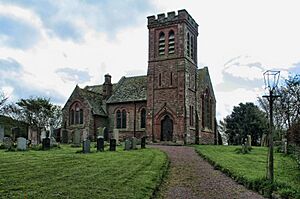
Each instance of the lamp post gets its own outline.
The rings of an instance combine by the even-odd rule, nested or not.
[[[263,97],[267,98],[267,99],[269,103],[269,120],[270,118],[269,132],[268,141],[269,139],[268,152],[267,173],[267,178],[273,185],[274,177],[274,166],[273,147],[273,106],[275,99],[279,97],[279,95],[276,95],[276,88],[278,84],[280,73],[280,71],[275,71],[269,70],[263,73],[264,77],[265,88],[269,90],[269,95],[264,95]]]

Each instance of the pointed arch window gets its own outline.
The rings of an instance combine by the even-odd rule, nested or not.
[[[141,122],[140,126],[141,128],[145,128],[146,126],[146,110],[143,108],[141,111]]]
[[[159,55],[164,55],[165,53],[165,35],[162,31],[159,35]]]
[[[169,39],[168,43],[169,41],[168,46],[169,55],[170,54],[174,54],[175,50],[175,37],[174,32],[172,29],[169,33]]]
[[[83,110],[82,106],[80,102],[75,102],[70,108],[69,117],[70,121],[70,125],[77,124],[83,124],[84,116]]]
[[[190,48],[191,52],[191,57],[194,61],[194,38],[195,37],[191,36],[191,50]]]
[[[126,119],[126,114],[127,116],[126,111],[127,110],[122,110],[122,128],[126,128],[126,122],[127,120]]]
[[[121,112],[119,109],[116,113],[116,125],[117,123],[116,127],[118,128],[121,128]]]

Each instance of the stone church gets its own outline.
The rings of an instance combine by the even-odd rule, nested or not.
[[[119,131],[119,139],[133,136],[138,137],[147,136],[148,140],[154,142],[168,141],[190,143],[199,143],[212,144],[216,142],[216,101],[207,66],[201,69],[197,68],[197,47],[198,25],[186,10],[179,10],[177,15],[173,12],[156,16],[148,16],[149,39],[148,66],[147,76],[123,77],[113,85],[111,76],[106,73],[104,83],[100,85],[87,86],[83,88],[76,86],[63,109],[62,136],[71,143],[75,132],[80,133],[81,140],[87,137],[94,140],[100,129],[105,131],[107,137],[111,137],[113,131]]]

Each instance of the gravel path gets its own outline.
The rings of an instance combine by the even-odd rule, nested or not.
[[[158,194],[156,198],[168,198],[172,199],[177,198],[183,198],[187,199],[200,198],[206,199],[211,198],[218,199],[216,198],[225,199],[225,198],[232,199],[238,199],[243,198],[248,199],[252,198],[259,199],[264,199],[261,195],[247,189],[243,186],[238,184],[233,180],[214,168],[196,153],[193,147],[179,146],[150,146],[154,148],[158,148],[167,153],[170,161],[170,170],[166,180],[162,185]]]

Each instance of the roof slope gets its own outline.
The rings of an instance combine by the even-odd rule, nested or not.
[[[126,102],[141,101],[145,101],[147,98],[147,76],[137,76],[133,77],[122,77],[115,88],[112,96],[108,99],[107,103],[121,103]]]
[[[103,116],[108,116],[102,107],[102,95],[99,95],[99,93],[93,92],[86,89],[81,89],[80,87],[80,94],[83,98],[87,100],[92,109],[93,114]]]

